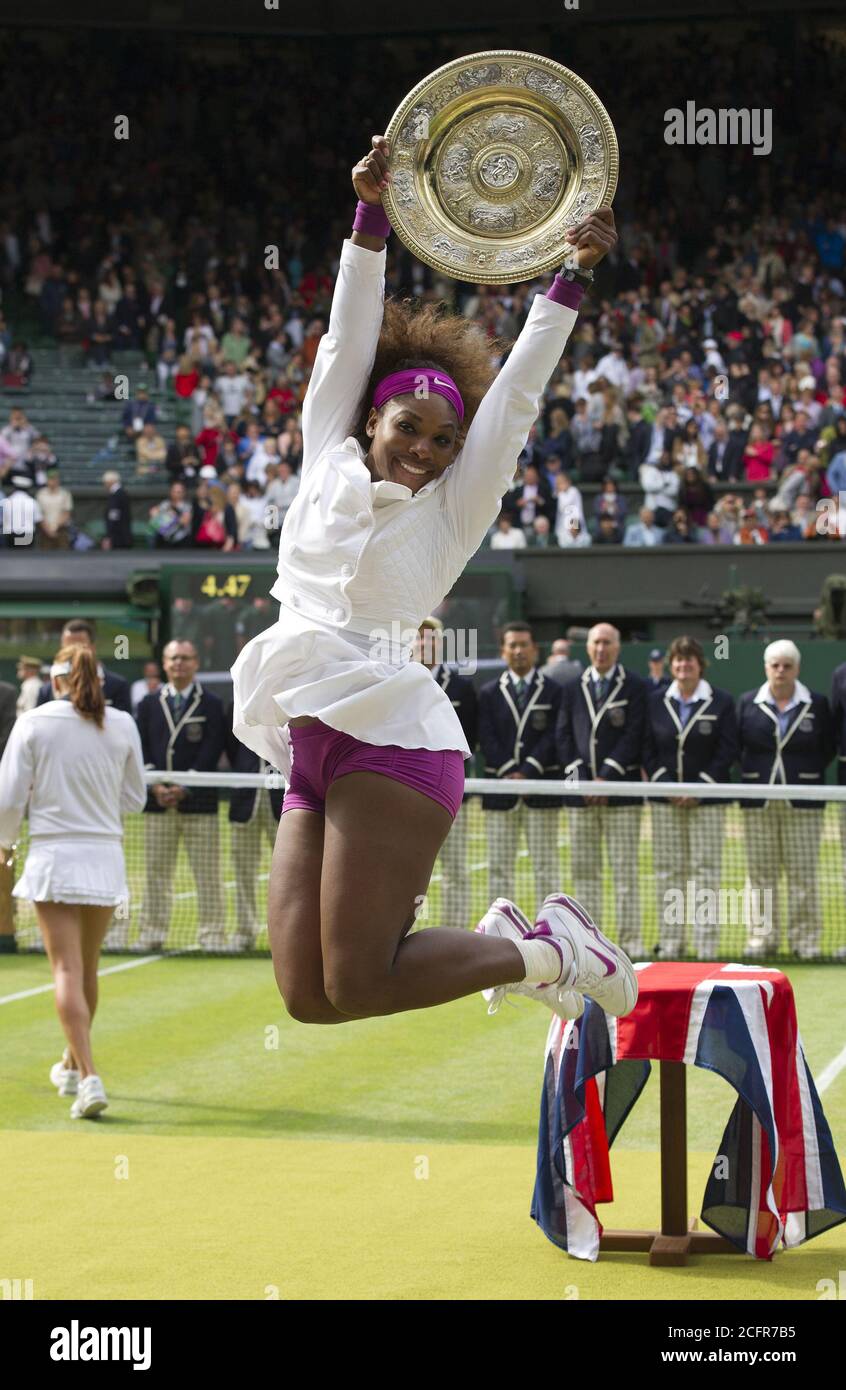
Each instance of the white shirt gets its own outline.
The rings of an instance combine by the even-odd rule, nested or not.
[[[496,530],[491,538],[490,548],[494,550],[503,549],[522,549],[527,547],[527,542],[525,534],[521,528],[513,526],[506,532]]]
[[[215,382],[215,390],[220,400],[224,414],[228,417],[237,415],[241,412],[249,383],[249,378],[245,373],[232,375],[224,374],[218,377]]]
[[[610,384],[624,391],[627,389],[629,370],[622,354],[618,356],[613,352],[609,352],[602,357],[597,364],[596,371],[596,377],[604,376]]]
[[[653,512],[659,507],[672,511],[675,507],[680,488],[680,477],[673,469],[665,470],[648,463],[642,463],[639,469],[639,482],[645,493],[643,505]]]
[[[21,715],[13,726],[0,767],[0,845],[14,844],[28,809],[30,838],[55,835],[69,840],[79,835],[121,838],[122,830],[121,814],[144,809],[146,798],[140,737],[134,721],[128,713],[106,706],[103,729],[81,716],[67,699],[54,700]]]
[[[241,741],[287,775],[290,767],[289,719],[308,714],[369,744],[459,750],[465,758],[472,754],[450,700],[421,663],[411,661],[412,644],[422,619],[439,606],[493,526],[540,406],[543,390],[560,360],[577,317],[576,311],[538,294],[508,359],[482,401],[457,459],[415,494],[404,484],[370,477],[363,448],[351,434],[371,372],[383,319],[386,251],[374,252],[344,240],[327,332],[321,340],[302,410],[304,448],[300,489],[287,513],[280,540],[278,578],[270,592],[281,604],[279,622],[246,645],[233,667],[235,733]]]
[[[16,713],[18,717],[27,711],[36,708],[42,682],[40,676],[32,675],[24,679],[21,683],[20,693],[16,705]]]

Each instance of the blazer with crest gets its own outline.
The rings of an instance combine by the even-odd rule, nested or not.
[[[837,779],[839,784],[846,784],[846,661],[833,671],[830,704],[834,725],[837,759]]]
[[[506,778],[508,773],[518,771],[533,780],[556,780],[562,775],[555,747],[555,727],[562,696],[562,687],[535,668],[525,708],[520,714],[508,669],[498,678],[484,685],[479,692],[479,743],[484,757],[485,777]],[[484,810],[504,811],[513,809],[519,800],[525,800],[527,806],[539,809],[554,809],[564,804],[561,797],[524,796],[519,798],[495,794],[481,797]]]
[[[796,785],[822,785],[826,769],[835,752],[834,726],[828,701],[824,695],[812,692],[798,680],[795,687],[799,702],[791,711],[786,731],[782,736],[777,716],[767,703],[768,689],[766,684],[741,696],[738,707],[741,777],[746,783]],[[820,812],[825,808],[825,801],[791,801],[790,805],[797,809]],[[761,800],[740,802],[743,807],[760,809],[769,803]]]
[[[683,728],[677,706],[670,693],[673,686],[653,692],[648,698],[643,762],[650,781],[708,782],[717,783],[730,781],[732,767],[739,755],[737,720],[733,698],[728,692],[713,687],[703,679],[696,693],[703,696],[696,700],[687,723]],[[723,804],[731,798],[709,799],[703,805]]]
[[[161,770],[165,774],[169,771],[215,771],[225,745],[224,704],[215,694],[203,690],[199,682],[194,681],[187,703],[176,721],[167,700],[168,684],[140,700],[136,717],[141,738],[145,769]],[[181,814],[217,814],[219,791],[215,788],[186,788],[187,795],[176,807]],[[149,814],[165,813],[150,793],[145,810]]]
[[[611,684],[603,702],[597,706],[594,699],[590,667],[579,680],[564,686],[555,734],[557,754],[563,777],[587,782],[598,777],[608,781],[640,780],[645,726],[647,692],[644,678],[625,670],[618,662],[610,675]],[[640,797],[611,797],[607,804],[611,808],[641,804]],[[586,805],[584,797],[568,797],[565,804],[580,808]]]

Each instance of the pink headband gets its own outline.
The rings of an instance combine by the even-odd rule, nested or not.
[[[373,404],[377,409],[387,400],[400,394],[416,394],[424,381],[428,384],[428,390],[442,395],[453,405],[460,421],[464,418],[464,405],[459,391],[454,381],[446,374],[433,369],[417,368],[395,372],[382,379],[376,386],[373,396]]]

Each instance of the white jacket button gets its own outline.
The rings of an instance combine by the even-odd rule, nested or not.
[[[351,564],[346,563],[341,566],[341,575],[344,577],[349,577],[353,572],[353,568]]]
[[[334,610],[333,617],[335,622],[340,623],[344,620],[344,611],[341,607]]]
[[[365,511],[362,511],[357,514],[356,519],[357,524],[362,527],[367,526],[370,520],[369,514]]]
[[[295,607],[299,607],[301,602],[298,595],[294,594],[291,598],[292,605]]]
[[[316,490],[311,493],[310,500],[313,503],[317,503],[320,497],[320,490]]]

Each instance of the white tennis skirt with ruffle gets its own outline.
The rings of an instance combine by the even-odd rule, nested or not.
[[[128,889],[122,841],[118,838],[92,835],[70,839],[56,836],[32,837],[22,873],[12,891],[14,897],[33,902],[59,902],[84,905],[115,906],[128,901]]]
[[[249,641],[232,667],[234,706],[233,727],[238,739],[290,779],[292,760],[288,721],[308,715],[365,743],[436,750],[457,749],[468,759],[471,755],[460,721],[446,693],[423,664],[408,659],[408,652],[384,645],[389,661],[372,658],[373,639],[346,629],[324,629],[283,609],[279,622]]]

